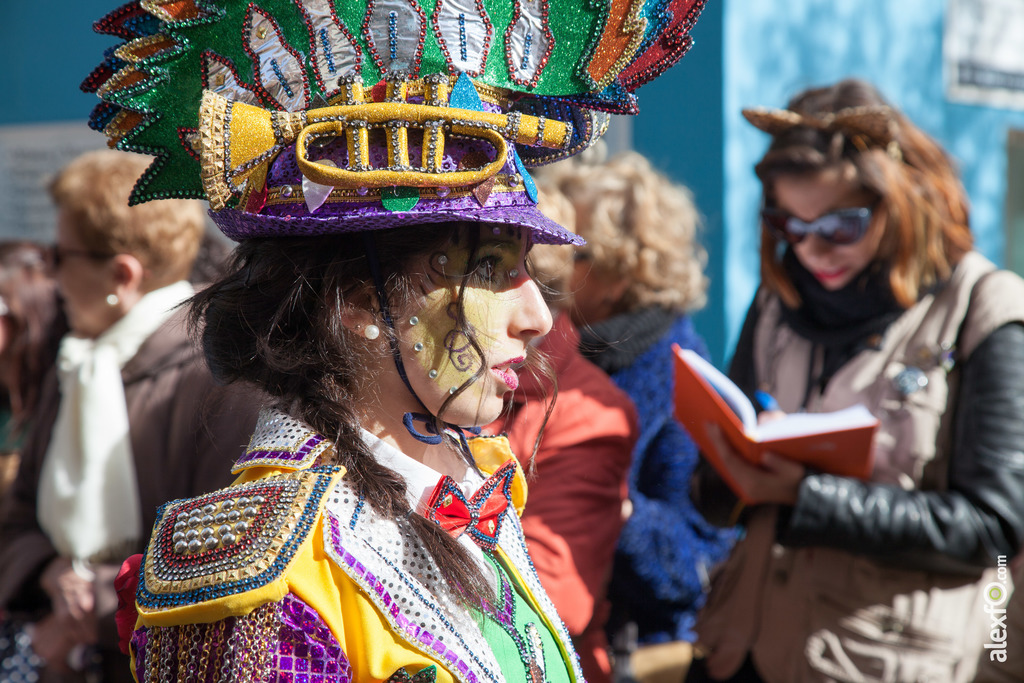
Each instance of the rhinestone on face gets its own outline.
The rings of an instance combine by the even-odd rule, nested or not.
[[[435,369],[431,369],[428,374],[428,375],[431,379],[435,379],[438,375],[438,371]]]
[[[415,352],[421,352],[424,348],[424,344],[420,342],[416,342],[413,347]]]
[[[449,390],[449,394],[453,394],[452,395],[457,391],[458,387],[456,386],[451,386]]]
[[[439,264],[443,265],[447,264],[448,260],[447,256],[442,254],[437,259]]]
[[[410,326],[414,326],[418,325],[419,321],[418,317],[416,316],[412,316],[409,321]]]

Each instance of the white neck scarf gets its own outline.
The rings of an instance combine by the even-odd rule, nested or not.
[[[61,392],[61,402],[42,469],[38,493],[37,514],[40,524],[60,554],[78,560],[107,561],[130,549],[141,537],[141,518],[138,488],[130,440],[127,409],[121,370],[136,354],[143,342],[172,315],[175,307],[195,292],[189,282],[181,281],[147,294],[122,318],[96,339],[86,339],[69,335],[62,339],[57,361],[57,370]]]

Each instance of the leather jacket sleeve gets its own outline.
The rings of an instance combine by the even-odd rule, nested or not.
[[[983,341],[961,368],[961,383],[955,416],[953,452],[950,457],[949,485],[946,491],[909,490],[825,474],[810,474],[802,481],[797,504],[780,515],[777,538],[782,544],[796,546],[830,546],[877,557],[905,567],[948,572],[973,572],[982,567],[994,565],[998,555],[1014,556],[1024,540],[1024,326],[1014,323],[999,328]]]

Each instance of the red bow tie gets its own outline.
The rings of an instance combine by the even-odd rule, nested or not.
[[[484,549],[493,550],[496,545],[503,514],[510,502],[512,484],[516,467],[515,461],[509,460],[491,475],[468,501],[462,491],[453,479],[447,475],[442,478],[434,489],[427,503],[426,517],[434,521],[456,538],[467,531],[475,542]]]

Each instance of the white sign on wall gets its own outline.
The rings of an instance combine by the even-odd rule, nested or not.
[[[15,126],[0,126],[0,221],[0,239],[23,239],[44,243],[52,242],[55,236],[56,213],[52,206],[47,190],[48,183],[58,170],[75,157],[85,152],[105,147],[106,140],[103,135],[88,128],[85,122]]]
[[[943,46],[948,98],[953,101],[1024,110],[1024,0],[950,0],[945,25]]]

